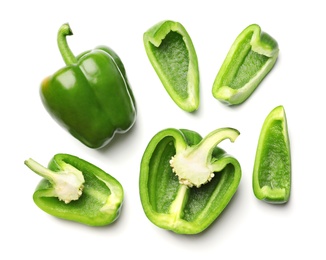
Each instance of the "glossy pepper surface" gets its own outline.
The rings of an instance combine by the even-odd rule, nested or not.
[[[229,105],[235,105],[240,104],[247,100],[261,82],[274,66],[279,54],[278,42],[269,35],[261,30],[260,26],[256,24],[252,24],[243,30],[236,39],[230,49],[215,79],[212,90],[213,96],[222,102]]]
[[[43,178],[38,185],[33,195],[33,200],[38,207],[47,213],[56,217],[85,224],[91,226],[102,226],[110,224],[119,217],[124,197],[124,193],[122,185],[113,177],[96,166],[82,159],[72,155],[66,154],[56,154],[50,161],[47,168],[43,166],[32,159],[25,160],[25,165]]]
[[[57,40],[60,52],[67,66],[42,81],[40,94],[44,105],[53,118],[69,131],[73,136],[90,148],[99,148],[105,146],[113,138],[116,133],[125,133],[132,127],[136,119],[136,107],[134,97],[127,78],[125,69],[118,55],[111,48],[104,46],[100,46],[92,50],[83,53],[76,57],[72,54],[65,37],[72,34],[69,24],[65,24],[60,27]]]
[[[145,49],[148,57],[153,67],[161,81],[164,87],[174,102],[182,109],[188,112],[192,112],[198,109],[199,103],[199,72],[197,55],[192,40],[183,25],[178,22],[168,20],[164,20],[154,25],[144,33],[143,38]]]
[[[152,138],[145,151],[141,162],[139,186],[141,202],[147,218],[158,227],[181,234],[194,234],[202,232],[218,217],[231,200],[237,189],[241,178],[241,168],[239,162],[216,145],[225,139],[229,139],[233,142],[239,134],[237,130],[230,128],[223,128],[213,131],[204,138],[194,131],[169,128],[161,131]]]
[[[258,142],[254,167],[253,174],[253,190],[256,197],[261,200],[275,204],[285,203],[289,200],[291,188],[291,164],[290,143],[286,116],[285,111],[283,106],[276,106],[269,114],[266,118],[263,124]]]

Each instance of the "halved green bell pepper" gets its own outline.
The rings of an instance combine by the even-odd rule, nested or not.
[[[261,200],[271,203],[285,203],[289,200],[291,188],[291,164],[290,143],[286,116],[285,111],[283,106],[278,106],[273,109],[266,118],[263,124],[258,142],[253,173],[253,190],[256,197]]]
[[[169,128],[161,131],[154,136],[149,143],[143,155],[141,163],[139,184],[141,203],[147,218],[158,227],[182,234],[193,234],[200,233],[213,223],[226,207],[237,190],[241,177],[241,168],[239,162],[216,145],[225,139],[229,139],[233,142],[239,134],[237,130],[230,128],[217,129],[203,138],[198,133],[189,130]]]
[[[100,46],[90,51],[86,51],[76,57],[72,54],[65,37],[72,34],[69,24],[65,24],[60,27],[57,40],[60,52],[67,66],[61,69],[51,76],[43,80],[40,93],[44,106],[57,122],[65,128],[76,138],[90,148],[100,148],[109,143],[116,133],[125,133],[132,127],[136,119],[136,107],[135,100],[126,75],[125,69],[118,55],[111,49],[105,46]]]
[[[265,32],[262,32],[260,27],[256,24],[252,24],[242,31],[236,39],[229,51],[215,79],[212,90],[212,93],[215,98],[228,105],[235,105],[243,103],[250,96],[273,67],[277,59],[279,53],[278,42]]]
[[[110,224],[119,217],[124,197],[124,193],[122,185],[113,177],[96,166],[82,159],[72,155],[66,154],[56,154],[50,161],[47,168],[41,165],[32,159],[25,160],[25,165],[43,178],[38,185],[33,195],[33,200],[38,207],[47,213],[56,217],[92,226],[102,226]]]
[[[198,109],[199,103],[199,77],[198,60],[194,46],[190,37],[183,25],[177,22],[166,20],[154,25],[144,33],[143,38],[145,48],[148,58],[166,90],[174,102],[182,109],[188,112],[192,112]]]

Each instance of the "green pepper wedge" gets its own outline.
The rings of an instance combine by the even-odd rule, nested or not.
[[[69,24],[63,24],[58,31],[58,46],[66,65],[55,73],[42,81],[40,93],[44,106],[53,118],[76,138],[90,148],[101,148],[110,142],[116,133],[125,133],[132,127],[136,119],[136,108],[135,99],[130,86],[123,63],[117,54],[111,48],[104,46],[100,46],[90,51],[86,51],[75,57],[71,51],[67,43],[66,36],[73,35]]]
[[[180,234],[196,234],[203,231],[214,222],[228,204],[238,188],[241,177],[241,168],[239,162],[216,145],[225,139],[229,139],[233,142],[239,134],[237,130],[230,128],[223,128],[215,130],[203,138],[197,133],[192,130],[168,128],[157,133],[150,141],[142,157],[139,182],[140,196],[143,209],[148,219],[158,227]]]
[[[47,168],[41,165],[32,159],[28,159],[23,163],[28,167],[43,178],[38,185],[33,195],[33,200],[38,207],[47,213],[56,217],[80,223],[91,226],[102,226],[111,224],[119,217],[124,197],[124,191],[119,181],[96,166],[82,159],[72,155],[66,154],[56,154],[50,161]]]
[[[199,103],[199,76],[198,61],[195,49],[192,41],[188,33],[181,23],[168,20],[157,23],[144,33],[143,40],[147,55],[153,67],[166,90],[174,102],[182,109],[188,112],[192,112],[198,109]]]
[[[279,52],[278,43],[271,36],[264,32],[262,32],[260,26],[256,24],[252,24],[243,30],[236,39],[229,51],[214,81],[212,91],[213,96],[218,100],[228,105],[235,105],[243,103],[251,95],[261,82],[274,66],[278,57]]]
[[[266,118],[263,124],[258,142],[253,173],[253,190],[256,197],[260,200],[275,204],[285,203],[289,200],[291,187],[291,164],[290,145],[287,122],[285,111],[283,106],[276,106],[269,114]]]

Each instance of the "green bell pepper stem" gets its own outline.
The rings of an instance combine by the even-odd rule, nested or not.
[[[111,48],[104,46],[100,46],[92,50],[86,51],[75,57],[69,47],[66,40],[66,36],[73,34],[68,24],[64,24],[59,28],[57,41],[62,57],[67,65],[41,82],[40,95],[45,108],[54,119],[73,136],[88,147],[96,149],[101,148],[108,144],[116,134],[123,134],[129,131],[135,122],[137,113],[135,99],[130,86],[123,63],[119,57]]]
[[[57,39],[57,43],[61,54],[63,58],[66,65],[69,65],[77,63],[77,59],[76,58],[73,54],[67,43],[67,41],[66,36],[70,36],[74,34],[73,33],[68,23],[66,23],[61,26],[58,32]]]
[[[145,49],[148,57],[153,67],[161,81],[164,87],[174,102],[182,109],[188,112],[192,112],[198,109],[199,103],[199,72],[197,55],[192,41],[188,33],[182,24],[174,21],[164,20],[153,26],[144,33],[143,38]]]
[[[283,106],[278,106],[273,109],[266,118],[263,124],[258,142],[253,173],[253,190],[256,197],[260,200],[270,203],[278,204],[285,203],[289,200],[291,187],[291,165],[290,144],[286,116],[285,111]]]
[[[56,197],[60,200],[63,200],[66,204],[74,200],[78,200],[82,194],[84,179],[82,172],[70,165],[62,162],[62,166],[64,169],[64,171],[56,172],[50,170],[44,167],[32,159],[31,158],[25,161],[25,165],[27,166],[36,173],[41,176],[47,179],[53,185],[53,189],[51,191],[48,195]]]
[[[184,147],[185,141],[184,143],[183,139],[181,145],[176,139],[176,155],[172,157],[170,164],[173,170],[179,178],[180,182],[187,185],[199,187],[204,184],[211,180],[214,176],[215,171],[220,172],[225,166],[225,161],[212,161],[212,153],[216,146],[223,140],[229,138],[233,143],[239,134],[237,130],[229,128],[223,129],[218,129],[212,132],[203,139],[197,145]]]
[[[236,191],[241,178],[241,168],[238,161],[216,145],[224,139],[235,140],[239,133],[236,129],[228,128],[219,129],[212,132],[203,139],[198,133],[190,130],[169,128],[161,131],[154,136],[147,146],[142,158],[139,183],[141,201],[145,214],[150,221],[157,226],[181,234],[196,234],[201,232],[211,225],[229,203]]]
[[[124,197],[123,187],[115,178],[94,165],[82,159],[72,155],[66,154],[56,154],[50,161],[47,168],[41,165],[32,159],[25,160],[25,165],[40,176],[44,177],[38,185],[33,195],[33,200],[38,207],[45,212],[56,217],[80,223],[91,226],[104,226],[112,223],[119,217]]]
[[[212,90],[213,96],[220,101],[228,105],[235,105],[240,104],[247,100],[265,77],[275,65],[279,53],[278,42],[265,32],[262,32],[260,26],[253,24],[243,30],[236,39],[229,51],[215,79]]]

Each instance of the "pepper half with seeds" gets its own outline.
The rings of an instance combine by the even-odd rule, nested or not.
[[[123,189],[120,183],[113,177],[96,166],[82,159],[72,155],[66,154],[57,154],[49,161],[48,169],[32,159],[26,159],[25,164],[33,171],[43,177],[36,189],[33,195],[33,200],[38,207],[47,213],[56,217],[85,224],[91,226],[102,226],[110,224],[119,217],[124,195]]]
[[[157,226],[181,234],[193,234],[200,233],[213,223],[226,207],[237,190],[241,177],[241,168],[239,162],[233,157],[217,146],[223,139],[229,139],[233,142],[239,134],[237,130],[230,128],[223,128],[213,131],[204,138],[194,131],[169,128],[161,131],[154,136],[149,143],[142,158],[139,184],[141,201],[145,213],[148,219]]]

